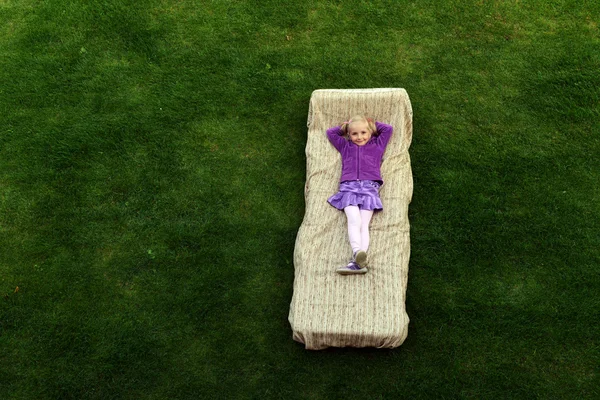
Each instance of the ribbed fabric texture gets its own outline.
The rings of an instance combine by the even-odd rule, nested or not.
[[[407,336],[409,319],[405,309],[405,299],[410,251],[408,208],[413,192],[412,174],[408,150],[412,139],[412,108],[407,92],[398,88],[383,89],[315,90],[310,98],[306,152],[307,162],[307,176],[305,188],[305,215],[297,236],[294,255],[295,278],[289,318],[295,340],[305,344],[306,348],[315,350],[330,347],[366,347],[393,348],[401,345]],[[369,272],[364,275],[342,276],[335,272],[336,268],[346,264],[352,254],[348,240],[345,214],[327,203],[328,197],[337,192],[341,171],[340,153],[328,142],[325,131],[358,113],[392,125],[394,133],[387,147],[381,169],[384,182],[380,194],[384,210],[374,214],[370,225],[371,241],[369,252]]]

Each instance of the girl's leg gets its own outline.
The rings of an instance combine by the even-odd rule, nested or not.
[[[362,224],[361,221],[361,212],[357,206],[348,206],[344,208],[346,214],[348,222],[348,235],[351,247],[354,254],[361,249],[362,240],[361,229]]]
[[[361,250],[367,251],[370,243],[369,225],[374,211],[372,210],[360,210],[360,217],[361,223],[360,232],[361,240],[360,244]]]

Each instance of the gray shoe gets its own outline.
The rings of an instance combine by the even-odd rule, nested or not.
[[[352,261],[351,262],[346,265],[346,266],[338,268],[336,271],[338,274],[345,275],[364,274],[368,272],[367,268],[360,268],[360,267],[356,262]]]
[[[358,265],[361,269],[367,266],[368,262],[368,257],[366,252],[362,250],[359,250],[354,256],[354,260]]]

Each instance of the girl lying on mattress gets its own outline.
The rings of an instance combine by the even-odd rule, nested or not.
[[[349,263],[337,269],[336,272],[343,275],[358,274],[363,274],[367,272],[369,239],[369,225],[374,211],[384,209],[379,195],[379,189],[383,182],[380,170],[383,154],[393,132],[392,126],[361,116],[355,116],[341,125],[327,130],[327,136],[329,140],[342,156],[342,172],[340,181],[339,192],[329,198],[328,202],[334,207],[345,212],[348,223],[348,236],[353,255]]]

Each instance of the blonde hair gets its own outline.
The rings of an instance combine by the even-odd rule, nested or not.
[[[368,129],[370,130],[371,134],[375,134],[377,130],[375,123],[373,119],[362,115],[356,115],[349,119],[350,120],[344,122],[341,126],[341,130],[343,131],[345,137],[348,139],[348,129],[349,125],[355,122],[366,122],[368,125]]]

